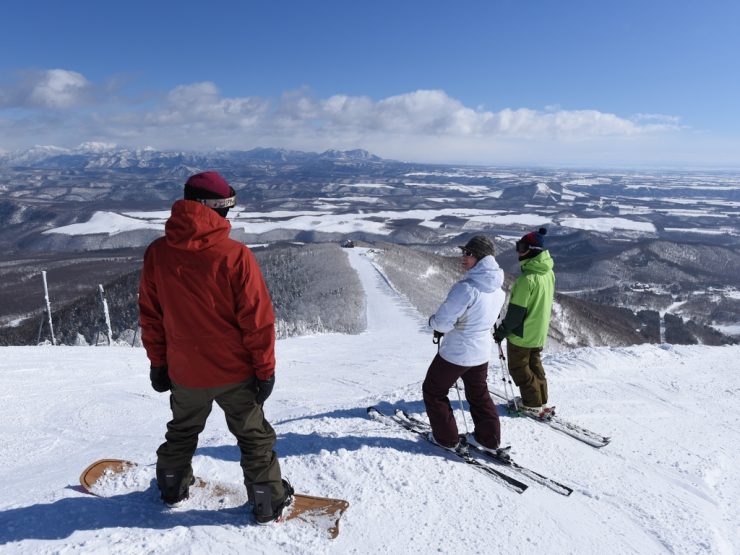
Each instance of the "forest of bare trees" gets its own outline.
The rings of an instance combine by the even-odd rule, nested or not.
[[[345,252],[336,244],[310,244],[302,246],[278,246],[267,249],[256,249],[255,254],[271,294],[276,315],[276,331],[278,338],[317,332],[358,333],[364,329],[366,320],[365,297],[359,278],[350,265]],[[52,316],[56,343],[68,345],[107,343],[107,330],[99,292],[87,294],[68,305],[59,307],[54,304],[54,283],[50,282],[49,287],[52,304]],[[104,286],[114,339],[122,343],[139,344],[137,295],[140,271],[127,273]],[[39,329],[42,341],[51,339],[46,316],[39,314],[14,327],[0,328],[0,345],[35,345],[39,339]],[[39,307],[43,301],[43,290],[39,287]]]
[[[278,245],[254,250],[271,294],[276,314],[276,331],[278,338],[324,332],[359,333],[366,327],[366,298],[357,274],[350,264],[345,250],[338,245],[313,243],[304,245]],[[606,345],[614,346],[650,342],[724,344],[734,341],[706,325],[669,314],[662,321],[660,312],[654,308],[638,310],[615,302],[603,304],[558,293],[551,323],[549,349],[556,350],[576,347]],[[424,319],[434,313],[445,298],[452,284],[463,276],[458,257],[446,256],[398,245],[383,243],[372,249],[374,262],[394,289],[407,299]],[[52,315],[57,343],[68,345],[107,344],[107,328],[100,296],[96,288],[64,307],[54,304],[54,282],[50,280],[49,287],[52,303]],[[139,346],[137,296],[139,272],[134,270],[104,285],[114,342]],[[19,325],[0,328],[0,345],[32,345],[50,338],[46,315],[38,313]],[[508,296],[516,273],[507,272],[504,289]],[[39,309],[43,301],[43,291],[39,285]],[[661,324],[666,333],[661,338]]]

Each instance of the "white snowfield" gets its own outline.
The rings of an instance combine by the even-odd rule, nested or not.
[[[406,210],[361,211],[357,213],[346,213],[343,206],[349,199],[362,200],[362,197],[343,197],[339,200],[331,198],[321,199],[324,209],[295,211],[257,212],[248,212],[239,207],[235,208],[229,219],[233,229],[244,229],[252,233],[265,233],[279,229],[303,230],[308,229],[329,233],[342,233],[365,232],[380,235],[389,235],[394,228],[386,224],[395,220],[412,218],[420,220],[420,225],[436,229],[443,225],[438,216],[446,215],[467,219],[469,225],[479,230],[482,225],[517,225],[538,226],[556,223],[563,227],[603,232],[619,230],[655,233],[657,228],[652,223],[620,217],[565,218],[558,220],[531,213],[504,213],[499,210],[456,208],[446,208]],[[98,211],[87,221],[45,230],[43,234],[84,235],[111,235],[145,229],[162,231],[169,215],[168,211],[136,212],[122,212]],[[714,217],[726,217],[725,215],[713,216],[704,210],[684,210],[673,214]],[[648,214],[644,208],[636,209],[627,206],[625,209],[637,214]],[[500,196],[499,191],[487,196]],[[450,184],[438,186],[450,189]],[[431,199],[436,202],[442,199]]]
[[[159,503],[152,466],[169,417],[168,396],[150,390],[144,350],[120,347],[64,347],[0,348],[0,424],[0,471],[4,481],[0,498],[0,553],[25,554],[257,553],[416,554],[439,553],[576,554],[740,554],[740,429],[736,421],[740,388],[740,347],[658,346],[583,349],[545,357],[552,399],[563,417],[614,438],[604,449],[595,449],[529,419],[501,416],[503,436],[518,462],[575,488],[568,498],[533,483],[523,495],[512,492],[480,472],[401,429],[368,419],[365,408],[375,403],[388,412],[397,407],[424,414],[420,383],[436,350],[424,322],[384,281],[361,248],[347,251],[362,280],[368,298],[368,329],[358,336],[323,335],[279,341],[276,390],[265,406],[278,435],[277,449],[284,473],[301,493],[347,498],[351,505],[341,520],[339,538],[331,540],[310,526],[293,521],[263,528],[252,523],[243,498],[222,504],[196,496],[173,509]],[[215,406],[193,462],[196,474],[214,481],[241,483],[239,452]],[[98,458],[126,458],[149,465],[111,498],[92,497],[76,489],[80,472]],[[500,366],[494,356],[491,381],[499,384]]]

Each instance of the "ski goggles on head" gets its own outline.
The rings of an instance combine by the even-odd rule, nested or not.
[[[236,196],[226,198],[201,198],[197,200],[202,204],[204,204],[209,208],[231,208],[236,206]]]
[[[198,202],[210,208],[216,209],[229,208],[236,206],[236,195],[227,198],[213,199],[197,199],[197,203]]]

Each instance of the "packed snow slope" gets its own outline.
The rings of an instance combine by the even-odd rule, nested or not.
[[[408,433],[367,418],[366,407],[373,403],[390,412],[397,406],[422,415],[421,382],[436,350],[421,318],[389,287],[362,249],[347,252],[363,283],[368,299],[368,331],[356,336],[326,335],[288,339],[278,343],[277,386],[265,409],[278,434],[277,448],[284,473],[300,492],[344,498],[351,502],[334,541],[310,526],[293,521],[265,528],[252,523],[242,498],[224,507],[197,496],[172,509],[159,503],[152,466],[145,467],[137,480],[108,499],[82,494],[76,486],[80,471],[97,458],[125,458],[152,465],[169,417],[168,396],[150,390],[144,350],[120,347],[33,347],[0,349],[0,404],[2,493],[0,497],[0,552],[18,554],[63,553],[139,554],[144,553],[490,553],[739,554],[740,446],[737,412],[740,389],[740,347],[661,346],[585,349],[545,357],[552,399],[563,417],[614,438],[604,449],[593,448],[528,419],[502,416],[504,442],[512,445],[514,459],[575,489],[568,498],[534,484],[523,494],[512,492],[480,472]],[[192,462],[198,476],[240,484],[239,454],[216,406]],[[493,358],[491,383],[500,379],[498,360]]]

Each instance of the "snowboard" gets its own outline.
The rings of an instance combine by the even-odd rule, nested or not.
[[[288,514],[283,517],[285,521],[295,520],[310,524],[322,530],[326,531],[329,538],[334,539],[339,535],[339,520],[349,505],[347,501],[339,499],[320,497],[296,493]],[[103,487],[106,483],[120,478],[123,482],[125,489],[127,476],[144,467],[138,463],[119,459],[102,459],[93,463],[83,471],[80,477],[80,483],[85,492],[101,497],[110,496]],[[242,484],[238,485],[230,483],[211,482],[195,476],[195,481],[191,486],[191,498],[194,490],[210,498],[225,498],[240,499],[246,497],[246,489]]]

